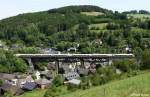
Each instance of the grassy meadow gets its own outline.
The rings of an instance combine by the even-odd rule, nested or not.
[[[137,76],[128,78],[123,80],[117,81],[117,80],[101,86],[93,87],[89,89],[85,90],[78,90],[74,92],[71,93],[67,91],[66,87],[60,87],[62,91],[61,93],[62,95],[58,97],[136,97],[136,95],[145,95],[143,96],[139,96],[142,97],[150,97],[150,74],[149,70],[147,74],[147,72],[144,72],[144,74],[141,74]],[[27,92],[20,96],[15,96],[18,97],[43,97],[46,91],[47,90],[36,90],[28,92]]]
[[[18,97],[43,97],[46,91],[47,90],[35,90],[27,92],[20,96],[15,96]]]
[[[108,84],[102,86],[94,87],[88,90],[83,90],[77,91],[73,93],[67,95],[61,96],[59,97],[137,97],[137,95],[144,95],[139,97],[150,97],[150,72],[145,74],[144,74],[133,77],[119,81],[115,81]]]
[[[82,12],[80,13],[88,16],[94,16],[103,15],[105,13],[97,12]]]
[[[140,18],[141,19],[146,18],[150,18],[150,14],[128,14],[129,17]]]

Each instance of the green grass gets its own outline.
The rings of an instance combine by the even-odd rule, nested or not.
[[[129,18],[131,16],[135,18],[140,18],[141,19],[146,18],[150,18],[150,14],[128,14]]]
[[[15,97],[44,97],[44,95],[47,90],[47,89],[42,90],[40,89],[36,89],[38,90],[28,91],[30,92],[26,92],[22,95],[18,96]],[[61,90],[60,95],[64,95],[71,92],[68,91],[66,86],[60,86],[62,87],[57,87]]]
[[[138,94],[136,95],[142,94],[147,96],[139,96],[142,97],[150,97],[150,71],[149,73],[143,74],[133,77],[119,81],[115,81],[105,85],[97,87],[94,87],[90,89],[86,90],[80,90],[67,95],[61,96],[59,97],[131,97],[131,95],[134,94]],[[132,96],[132,97],[136,97],[137,96]]]
[[[46,91],[46,89],[44,90],[35,90],[27,92],[20,96],[15,96],[18,97],[43,97]]]
[[[62,92],[59,93],[63,95],[58,97],[131,97],[131,95],[134,94],[138,94],[136,95],[142,94],[147,95],[149,96],[141,96],[144,97],[150,97],[150,71],[145,71],[140,73],[144,73],[137,76],[133,77],[118,81],[117,80],[109,83],[108,84],[96,87],[93,87],[89,89],[85,90],[78,90],[74,92],[70,93],[71,92],[67,91],[67,88],[63,86],[64,87],[60,87],[62,91]],[[45,93],[46,90],[36,90],[28,92],[27,92],[20,96],[15,96],[18,97],[43,97]],[[132,96],[132,97],[136,97],[137,96]]]
[[[80,13],[88,16],[94,16],[103,15],[105,13],[97,12],[82,12]]]
[[[101,23],[99,24],[93,24],[89,25],[89,29],[91,29],[93,27],[101,29],[105,29],[107,24],[109,23]]]

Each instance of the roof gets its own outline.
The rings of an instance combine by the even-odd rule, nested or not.
[[[5,80],[9,80],[17,78],[15,77],[17,76],[13,74],[1,73],[0,74],[0,79]]]
[[[4,90],[5,91],[10,91],[12,94],[17,95],[22,94],[24,91],[21,89],[19,87],[8,84],[4,83],[6,84],[3,84],[0,88]]]
[[[34,82],[27,82],[27,84],[26,82],[22,88],[26,90],[34,90],[32,89],[36,88],[37,84]]]
[[[30,75],[26,77],[26,81],[29,82],[34,82],[34,81],[31,75]]]
[[[68,83],[75,84],[75,85],[79,85],[81,81],[77,79],[71,79],[73,80],[69,80]]]
[[[48,71],[40,71],[40,74],[43,75],[47,75],[48,73]]]
[[[1,87],[1,89],[6,90],[10,90],[13,86],[10,84],[3,84]]]
[[[80,68],[77,70],[79,74],[88,75],[89,70],[87,69]]]
[[[50,48],[46,48],[44,49],[40,49],[41,54],[42,53],[49,54],[58,54],[58,51],[53,50],[55,49]]]
[[[47,66],[48,69],[51,70],[55,70],[56,68],[56,64],[51,62],[49,62]]]
[[[79,77],[79,74],[76,72],[70,72],[62,75],[68,80],[75,79]]]
[[[36,81],[37,84],[42,85],[47,85],[51,83],[53,81],[51,80],[44,79],[40,79]]]

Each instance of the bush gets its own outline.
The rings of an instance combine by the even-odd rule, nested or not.
[[[56,87],[63,85],[61,84],[63,84],[63,80],[64,80],[61,75],[58,75],[54,78],[53,83]]]
[[[141,69],[150,69],[150,51],[148,50],[147,50],[143,52],[142,56],[142,60]]]
[[[0,86],[2,86],[4,82],[2,81],[4,80],[0,80]]]
[[[79,87],[78,85],[71,84],[67,84],[67,90],[72,92],[77,90]]]
[[[8,91],[9,92],[5,92],[3,96],[4,97],[14,97],[12,93]]]
[[[100,85],[101,81],[101,77],[100,76],[98,73],[94,73],[96,74],[90,75],[90,80],[93,86],[97,86]]]
[[[82,78],[81,81],[80,88],[84,90],[87,89],[89,89],[91,85],[90,80],[90,78],[86,76]]]
[[[114,62],[114,66],[124,72],[130,72],[130,71],[138,69],[138,64],[137,66],[136,61],[131,59],[132,60],[126,60],[116,61]]]
[[[27,68],[27,65],[23,59],[22,61],[22,59],[15,56],[14,56],[13,52],[9,51],[0,50],[0,56],[1,54],[0,59],[0,72],[12,73],[13,72],[26,72]]]
[[[54,86],[52,86],[45,92],[44,97],[58,97],[60,94],[61,90],[57,87],[53,85]]]
[[[115,71],[115,67],[111,66],[109,66],[102,68],[98,68],[97,72],[98,72],[99,75],[101,75],[101,84],[103,84],[111,80],[115,79],[117,75]]]

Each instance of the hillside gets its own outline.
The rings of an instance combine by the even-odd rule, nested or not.
[[[129,17],[128,14],[130,13],[125,13],[113,12],[109,10],[101,8],[97,6],[85,5],[80,6],[69,6],[50,10],[41,12],[21,14],[20,15],[1,20],[0,23],[0,51],[1,55],[3,55],[0,61],[1,62],[0,67],[1,67],[0,72],[5,72],[24,71],[28,67],[24,64],[22,68],[21,66],[19,71],[17,68],[13,69],[9,67],[10,71],[7,69],[11,63],[13,67],[17,67],[13,63],[7,54],[11,51],[12,55],[15,53],[43,53],[42,51],[48,50],[52,49],[52,51],[59,51],[62,53],[101,53],[99,54],[107,53],[105,54],[112,53],[133,53],[140,58],[142,51],[149,50],[150,48],[150,19],[148,18],[142,19]],[[5,54],[9,59],[8,61],[5,56]],[[38,69],[42,66],[37,66]],[[19,62],[16,64],[20,64]],[[5,50],[6,52],[2,51]]]
[[[129,17],[139,18],[143,19],[146,18],[144,19],[149,18],[150,18],[150,14],[128,14]]]
[[[140,94],[144,96],[142,97],[149,97],[150,95],[150,72],[148,73],[147,73],[133,77],[119,81],[115,81],[105,85],[97,87],[92,88],[88,90],[85,90],[77,91],[73,93],[67,95],[61,96],[59,97],[129,97],[131,96],[136,97],[136,95],[140,95]]]
[[[91,5],[84,5],[80,6],[68,6],[60,8],[48,10],[50,11],[47,12],[52,13],[60,13],[64,14],[69,13],[75,13],[88,12],[97,12],[106,13],[104,14],[108,13],[112,13],[112,11],[110,10],[106,10],[108,9],[101,8],[97,6]]]
[[[38,90],[27,92],[20,97],[37,97],[45,95],[65,95],[63,97],[128,97],[137,93],[146,94],[150,92],[150,73],[145,74],[130,78],[119,81],[118,80],[125,76],[126,78],[138,74],[139,69],[140,71],[150,69],[149,62],[150,64],[150,18],[147,18],[149,13],[144,14],[143,12],[132,15],[132,12],[121,13],[116,11],[114,13],[113,11],[96,6],[88,5],[83,5],[79,6],[68,6],[60,8],[51,9],[47,11],[32,13],[21,14],[16,16],[1,20],[0,21],[0,72],[5,73],[16,73],[14,72],[26,73],[29,68],[28,64],[22,59],[13,55],[19,53],[51,53],[55,52],[68,53],[100,54],[125,53],[133,53],[136,58],[129,60],[114,60],[112,65],[105,68],[101,68],[102,63],[95,63],[94,60],[90,63],[91,65],[88,69],[88,74],[82,75],[81,79],[81,83],[79,86],[63,85],[62,79],[59,75],[55,77],[53,82],[54,86],[48,89],[42,91]],[[43,71],[49,62],[49,59],[41,60],[36,59],[40,62],[36,62],[35,63],[33,59],[35,70]],[[122,74],[118,75],[116,70],[119,70]],[[62,74],[66,73],[62,69]],[[76,92],[72,92],[75,88]],[[82,65],[81,67],[81,73],[82,71]],[[54,72],[54,76],[55,74],[56,68]],[[57,87],[57,82],[59,83]],[[53,75],[53,71],[51,74]]]
[[[150,45],[149,39],[150,37],[150,19],[145,19],[144,21],[140,21],[137,19],[129,18],[127,14],[123,13],[116,12],[112,12],[111,10],[104,9],[97,6],[85,5],[81,6],[69,6],[50,10],[41,12],[21,14],[17,16],[11,17],[0,21],[0,37],[1,41],[7,46],[12,47],[12,45],[17,45],[18,49],[15,49],[15,53],[16,52],[24,53],[26,51],[20,50],[23,46],[24,48],[31,47],[36,48],[34,47],[45,48],[54,48],[59,51],[66,53],[69,48],[77,48],[77,52],[73,53],[130,53],[124,49],[127,47],[133,50],[129,52],[134,52],[139,46],[142,50],[149,49]]]
[[[150,80],[149,82],[150,78],[150,72],[146,72],[143,74],[141,74],[137,76],[129,78],[122,80],[119,81],[119,80],[112,82],[109,83],[102,86],[95,87],[85,90],[78,90],[75,92],[71,93],[67,93],[67,95],[63,95],[63,96],[61,95],[60,97],[130,97],[131,95],[135,95],[135,94],[139,95],[140,93],[144,95],[149,95],[149,96],[145,96],[143,97],[148,97],[150,96]],[[28,92],[20,96],[16,96],[19,97],[42,97],[43,94],[44,96],[45,90],[37,90],[35,91]],[[132,96],[135,97],[137,96]],[[65,92],[65,89],[64,90]]]

